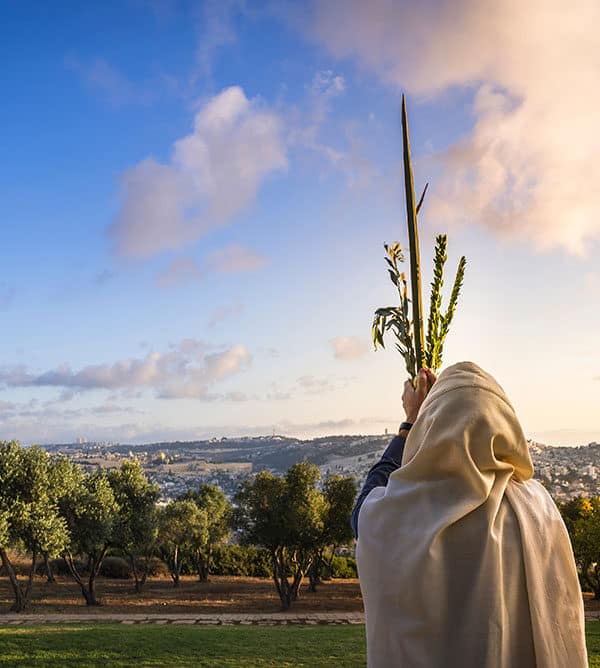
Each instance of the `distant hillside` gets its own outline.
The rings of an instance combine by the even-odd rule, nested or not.
[[[361,456],[380,450],[392,439],[391,435],[349,435],[330,436],[304,440],[277,435],[268,436],[213,439],[201,441],[185,441],[161,442],[139,445],[120,444],[108,446],[101,444],[57,444],[46,446],[48,450],[59,451],[67,453],[77,451],[106,451],[122,455],[147,453],[151,455],[163,452],[171,455],[190,456],[216,463],[237,462],[252,462],[254,470],[269,469],[277,471],[284,471],[297,461],[307,460],[321,466],[332,458]]]

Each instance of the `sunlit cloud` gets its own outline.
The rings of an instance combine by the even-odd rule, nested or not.
[[[336,0],[315,3],[309,34],[337,56],[355,58],[362,68],[375,72],[380,79],[418,100],[430,100],[455,87],[472,91],[473,129],[444,151],[433,156],[443,169],[424,214],[441,225],[465,222],[484,225],[500,235],[529,241],[541,251],[559,246],[575,254],[585,253],[587,242],[600,238],[600,194],[597,158],[600,148],[598,121],[600,110],[600,41],[597,37],[600,4],[594,0],[575,0],[568,9],[556,0],[516,3],[508,0],[476,2],[466,0],[419,3],[391,0]]]
[[[178,249],[196,240],[213,228],[227,223],[253,202],[263,182],[272,174],[287,168],[286,150],[282,137],[282,120],[276,113],[268,110],[256,99],[250,101],[240,87],[234,86],[226,89],[206,102],[196,115],[193,132],[174,143],[170,161],[162,164],[150,156],[126,171],[121,178],[121,206],[109,230],[117,255],[133,257],[149,257],[165,250]]]
[[[33,373],[25,365],[0,367],[0,383],[8,388],[19,387],[55,387],[75,391],[98,390],[120,390],[151,389],[158,398],[192,398],[210,401],[220,399],[221,396],[210,391],[214,384],[236,374],[249,366],[252,358],[246,346],[238,344],[217,352],[206,352],[205,344],[191,339],[186,339],[165,353],[151,351],[144,357],[119,360],[111,364],[90,365],[75,370],[67,363],[41,373]]]
[[[338,336],[331,340],[332,345],[335,358],[340,360],[349,361],[357,359],[364,356],[368,352],[369,348],[366,342],[358,337],[348,336]]]

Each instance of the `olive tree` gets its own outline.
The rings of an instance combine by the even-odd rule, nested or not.
[[[193,556],[205,549],[208,539],[208,519],[206,511],[199,508],[193,500],[189,499],[170,501],[159,514],[159,541],[161,557],[168,567],[175,587],[179,587],[183,561],[186,555]]]
[[[155,550],[158,536],[158,514],[156,504],[161,495],[158,485],[150,483],[138,459],[124,461],[120,468],[111,470],[107,476],[120,509],[113,526],[113,544],[125,554],[130,564],[134,578],[136,592],[140,593],[146,581],[150,566],[150,560]]]
[[[100,471],[84,475],[79,469],[75,469],[74,474],[78,479],[72,493],[62,499],[61,507],[70,533],[70,541],[63,555],[72,576],[78,584],[87,605],[94,606],[99,605],[95,590],[96,579],[105,556],[114,539],[114,531],[119,510],[120,510],[106,472]],[[82,556],[86,564],[86,575],[80,570],[75,559],[77,555]]]
[[[204,544],[197,542],[197,548],[192,555],[195,567],[201,582],[208,582],[209,566],[213,550],[227,538],[230,533],[230,529],[232,513],[232,507],[225,494],[220,487],[208,484],[201,484],[198,490],[189,490],[180,498],[191,500],[202,510],[206,511],[208,537]]]
[[[261,472],[252,479],[244,482],[236,496],[236,522],[243,543],[260,546],[268,550],[271,556],[273,580],[283,608],[287,609],[298,596],[301,582],[311,565],[315,552],[315,547],[323,529],[323,519],[326,503],[323,495],[316,487],[320,474],[318,467],[307,462],[302,462],[292,466],[283,477],[265,471]]]
[[[331,475],[325,481],[323,487],[325,506],[323,518],[323,528],[316,542],[313,560],[309,573],[309,590],[315,592],[320,580],[320,566],[325,565],[331,573],[331,569],[337,548],[352,542],[353,538],[353,533],[350,520],[356,494],[356,484],[354,478],[335,475]]]
[[[600,497],[584,498],[578,497],[558,505],[571,539],[574,555],[582,586],[592,591],[596,600],[600,600]]]
[[[0,558],[10,582],[14,597],[14,601],[11,610],[19,612],[27,608],[30,600],[37,560],[43,554],[57,555],[68,541],[67,527],[50,492],[49,480],[50,458],[44,450],[34,446],[26,448],[21,446],[18,442],[0,442]],[[18,548],[30,555],[31,559],[25,582],[19,580],[9,554],[9,548]]]

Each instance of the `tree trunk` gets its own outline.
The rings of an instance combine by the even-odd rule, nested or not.
[[[44,566],[48,583],[55,583],[56,581],[49,558],[48,554],[46,551],[44,554]]]
[[[89,574],[88,581],[87,594],[85,595],[86,601],[86,605],[91,606],[99,606],[100,604],[96,597],[95,584],[95,580],[96,574],[93,569]]]
[[[291,590],[292,600],[297,600],[300,596],[300,588],[304,576],[310,569],[314,558],[306,555],[301,549],[301,551],[294,553],[290,562],[291,563],[292,577]]]
[[[209,557],[204,555],[199,551],[197,551],[194,558],[195,565],[199,580],[199,582],[205,583],[208,582],[209,568]]]
[[[320,568],[322,561],[322,552],[318,552],[313,559],[311,565],[308,570],[309,580],[309,591],[312,593],[316,593],[317,589],[317,585],[321,585]]]
[[[140,573],[134,554],[127,552],[126,554],[129,560],[132,572],[134,576],[134,589],[136,593],[140,594],[147,578],[149,567],[149,561],[146,555],[144,559],[144,565]]]
[[[21,612],[26,608],[27,602],[25,599],[24,592],[21,584],[18,579],[11,562],[5,549],[0,549],[0,555],[4,569],[8,577],[13,590],[14,602],[10,609],[12,612]]]
[[[594,600],[600,600],[600,587],[599,566],[597,563],[594,567],[594,577],[591,583],[594,594]]]
[[[63,557],[73,577],[79,586],[87,606],[97,606],[101,605],[96,596],[95,585],[97,576],[103,561],[108,546],[105,546],[98,554],[90,553],[87,560],[87,567],[89,570],[87,584],[82,578],[75,565],[72,555],[68,552],[64,553]]]
[[[333,562],[336,555],[337,546],[333,545],[331,548],[331,552],[328,559],[323,563],[326,563],[327,568],[326,575],[322,578],[326,580],[331,580],[333,577]]]
[[[170,573],[173,580],[174,587],[180,587],[180,582],[181,562],[179,556],[179,546],[175,546],[173,557],[170,559],[169,568]]]
[[[292,594],[286,572],[286,561],[284,548],[280,548],[271,552],[273,572],[273,578],[276,589],[278,593],[283,610],[289,609],[292,602]]]

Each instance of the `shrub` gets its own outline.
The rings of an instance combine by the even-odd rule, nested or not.
[[[271,562],[269,554],[266,550],[250,546],[230,545],[222,545],[215,548],[211,554],[210,572],[216,575],[242,576],[255,577],[271,577]]]
[[[333,558],[331,574],[333,578],[347,579],[348,578],[356,578],[357,576],[356,559],[349,557],[336,556]]]
[[[149,559],[148,568],[148,577],[169,577],[169,571],[167,566],[159,557],[153,557]],[[141,559],[136,559],[136,565],[140,573],[145,568],[146,564],[145,560],[140,558]]]
[[[70,576],[71,574],[69,569],[64,559],[62,558],[49,559],[50,566],[55,577],[56,576]],[[36,574],[40,576],[46,576],[45,564],[42,558],[37,564],[36,569]],[[73,560],[78,571],[78,572],[82,573],[86,571],[86,565],[83,561]]]
[[[115,556],[107,556],[103,562],[99,574],[107,578],[118,579],[130,579],[132,576],[130,566],[126,560],[121,557]]]

